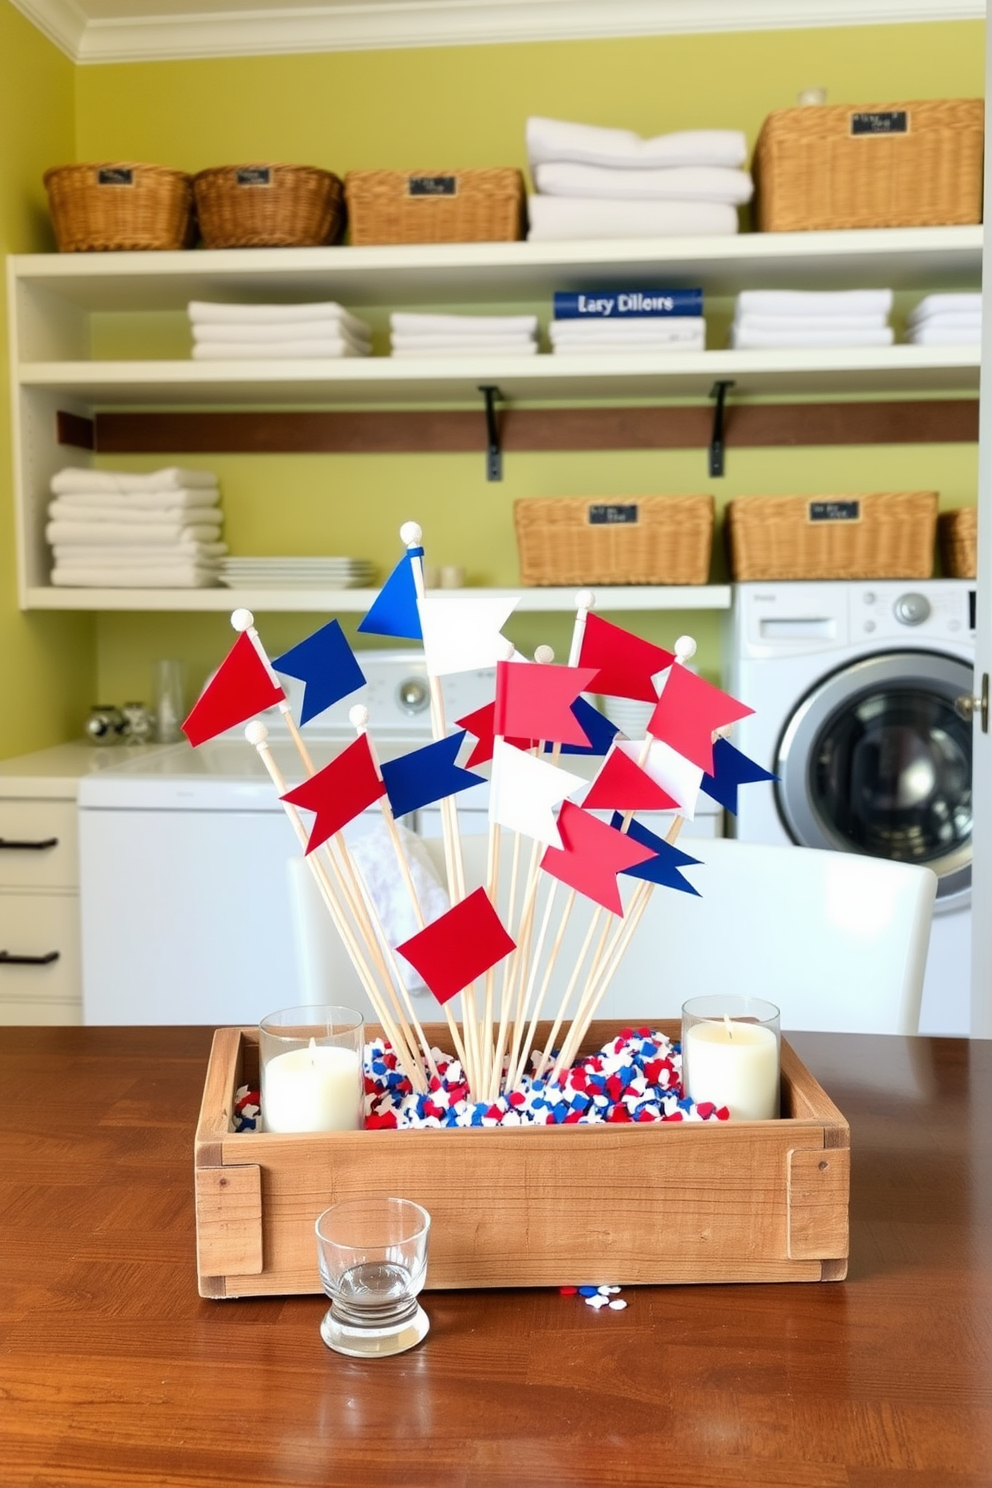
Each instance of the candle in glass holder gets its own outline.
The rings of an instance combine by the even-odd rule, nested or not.
[[[731,1120],[773,1119],[779,1115],[779,1009],[757,998],[716,996],[692,999],[683,1006],[683,1082],[685,1091],[696,1104],[708,1102],[729,1109]]]
[[[260,1023],[261,1113],[265,1132],[309,1132],[359,1129],[363,1123],[363,1019],[356,1011],[336,1007],[288,1009],[268,1016]]]

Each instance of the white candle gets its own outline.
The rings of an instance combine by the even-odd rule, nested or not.
[[[686,1029],[684,1053],[687,1069],[689,1097],[696,1103],[708,1102],[729,1108],[731,1118],[739,1120],[770,1119],[777,1117],[779,1096],[779,1052],[777,1036],[772,1029],[748,1022],[735,1021],[728,1018],[720,1021],[701,1021]]]
[[[264,1129],[269,1132],[296,1132],[358,1129],[362,1123],[361,1062],[352,1049],[330,1045],[319,1045],[311,1038],[309,1047],[292,1050],[265,1060],[262,1073],[262,1114]]]

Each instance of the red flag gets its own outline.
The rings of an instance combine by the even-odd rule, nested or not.
[[[467,769],[492,759],[494,751],[494,728],[495,700],[456,721],[457,726],[466,730],[475,737],[477,741],[465,763]],[[539,741],[519,738],[512,738],[505,741],[517,748],[527,750]]]
[[[709,775],[713,775],[713,732],[751,714],[753,710],[681,665],[672,666],[646,730]]]
[[[675,659],[672,653],[601,618],[594,613],[589,613],[586,620],[579,660],[580,665],[598,668],[593,690],[605,695],[654,702],[658,695],[652,679],[654,675],[671,666]]]
[[[541,869],[621,917],[623,909],[615,875],[655,856],[652,850],[570,802],[564,801],[559,814],[558,827],[564,845],[562,849],[548,847],[541,861]]]
[[[624,752],[614,749],[607,757],[592,783],[582,803],[585,810],[605,809],[626,811],[678,809],[678,803]]]
[[[244,722],[283,700],[286,694],[272,679],[247,632],[242,632],[197,701],[182,727],[191,745],[195,747]]]
[[[386,794],[386,786],[377,772],[366,734],[361,734],[319,772],[285,794],[283,800],[317,814],[305,849],[308,854],[324,843],[369,806]]]
[[[444,1004],[515,949],[515,943],[505,929],[484,888],[480,887],[396,949],[416,970],[440,1004]]]
[[[513,736],[567,744],[588,745],[590,741],[572,711],[571,706],[596,675],[595,669],[517,662],[498,661],[497,666],[497,682],[494,724],[495,733],[505,738]]]

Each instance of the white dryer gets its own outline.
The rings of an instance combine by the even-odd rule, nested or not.
[[[972,798],[971,791],[972,727],[954,704],[973,693],[975,592],[973,580],[746,583],[735,586],[724,650],[725,686],[756,712],[734,727],[734,745],[778,777],[774,782],[741,788],[738,817],[729,819],[728,830],[743,840],[835,849],[929,865],[939,877],[919,1030],[929,1034],[969,1034]]]

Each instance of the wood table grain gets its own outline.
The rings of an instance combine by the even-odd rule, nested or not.
[[[972,1488],[992,1484],[992,1042],[802,1034],[789,1039],[852,1124],[851,1269],[845,1282],[624,1288],[626,1311],[596,1311],[554,1289],[424,1293],[432,1331],[418,1349],[391,1359],[358,1362],[328,1352],[318,1336],[322,1297],[206,1301],[197,1295],[192,1187],[192,1139],[213,1031],[208,1028],[0,1028],[0,1488],[291,1488],[390,1484],[397,1488],[556,1488],[561,1485],[799,1488]]]

